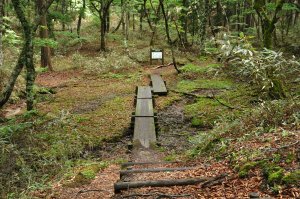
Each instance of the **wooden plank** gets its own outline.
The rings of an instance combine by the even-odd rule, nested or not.
[[[152,99],[137,99],[136,106],[135,118],[136,117],[154,117],[153,104]]]
[[[175,186],[194,185],[210,180],[212,178],[204,177],[202,178],[198,178],[178,179],[163,180],[151,181],[146,181],[126,182],[118,182],[114,184],[114,187],[115,193],[121,192],[119,191],[132,188],[149,187],[162,187]]]
[[[197,167],[178,167],[176,168],[157,168],[141,169],[124,170],[121,170],[120,173],[121,178],[123,175],[135,173],[149,173],[166,172],[170,172],[183,171],[195,169]]]
[[[156,141],[156,136],[154,118],[152,117],[136,117],[135,119],[134,132],[134,136],[133,140],[135,141],[139,141],[141,145],[145,147],[145,148],[149,148],[151,143],[157,142]]]
[[[169,162],[130,162],[122,163],[121,166],[124,167],[136,165],[145,165],[160,164],[166,164],[181,163],[177,161],[171,161]]]
[[[149,86],[138,86],[137,93],[137,99],[152,99],[151,87]]]
[[[153,93],[161,95],[163,95],[167,94],[167,89],[165,84],[161,76],[156,74],[153,74],[149,77],[151,78]]]

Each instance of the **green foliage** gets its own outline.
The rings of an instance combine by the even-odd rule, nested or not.
[[[295,171],[287,173],[282,179],[282,182],[287,185],[296,185],[300,183],[300,170],[295,170]]]
[[[203,120],[203,119],[195,117],[194,117],[191,122],[192,126],[195,127],[201,127],[199,128],[204,127],[206,126],[204,121]]]
[[[240,36],[237,40],[234,36],[233,43],[230,38],[226,36],[224,41],[222,41],[222,56],[227,59],[229,59],[230,68],[235,76],[237,75],[243,79],[249,81],[253,84],[257,86],[259,95],[263,97],[268,97],[272,99],[280,99],[286,97],[286,92],[284,84],[283,86],[284,79],[288,76],[293,78],[293,74],[300,73],[300,64],[294,56],[292,59],[287,59],[284,57],[282,52],[276,52],[271,50],[265,49],[261,51],[255,51],[245,36]]]
[[[58,46],[58,42],[55,41],[55,40],[47,38],[48,39],[35,38],[34,41],[33,40],[35,46],[40,47],[44,47],[57,48]]]
[[[17,35],[15,31],[13,30],[8,29],[5,31],[5,35],[3,35],[2,40],[4,44],[7,44],[11,46],[17,45],[22,43],[21,37]]]
[[[238,175],[242,178],[247,177],[250,170],[257,166],[258,162],[248,162],[246,163],[242,166],[240,167]]]

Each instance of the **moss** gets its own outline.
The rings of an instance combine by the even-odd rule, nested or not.
[[[282,183],[288,185],[299,185],[300,183],[300,170],[296,170],[296,171],[286,174],[282,179]]]
[[[200,66],[192,64],[187,64],[181,68],[181,71],[185,73],[205,73],[211,70],[212,69],[220,67],[220,64],[212,63],[214,64],[210,64],[205,66]]]
[[[187,80],[184,80],[180,81],[177,85],[177,90],[183,92],[191,92],[197,89],[199,85],[194,81]]]
[[[284,169],[277,165],[272,163],[265,163],[261,165],[263,169],[263,172],[264,176],[267,180],[270,185],[280,184],[281,181],[284,175]]]
[[[76,175],[73,181],[65,184],[65,186],[70,187],[76,187],[81,185],[90,183],[96,176],[98,172],[102,169],[106,168],[108,165],[107,161],[95,164],[87,165],[81,168],[80,170]]]
[[[287,156],[285,162],[289,164],[290,163],[291,163],[297,159],[296,154],[295,154],[292,152],[290,152]]]
[[[238,177],[244,178],[242,177],[247,177],[250,170],[257,166],[258,164],[258,162],[249,162],[245,163],[242,167],[240,167],[238,175],[240,176]]]
[[[284,169],[281,168],[276,171],[272,172],[269,173],[268,179],[268,183],[271,184],[280,183],[284,175]]]
[[[175,161],[177,156],[175,155],[177,154],[172,154],[165,156],[164,160],[167,161]]]
[[[195,116],[192,120],[191,125],[194,127],[201,127],[199,128],[204,127],[206,126],[204,121],[200,118],[196,117]]]
[[[83,174],[81,175],[86,179],[94,179],[96,175],[96,173],[92,170],[85,170],[83,171],[79,174]]]
[[[229,80],[221,79],[200,79],[202,80],[197,80],[197,84],[199,85],[199,88],[208,89],[229,89],[233,86],[233,82]]]

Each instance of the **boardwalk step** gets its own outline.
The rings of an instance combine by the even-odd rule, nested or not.
[[[139,141],[139,142],[143,147],[148,148],[149,148],[151,143],[155,143],[156,141],[156,137],[155,124],[154,117],[135,117],[134,132],[133,140],[135,141]]]
[[[154,117],[153,104],[152,99],[137,99],[136,106],[135,118],[136,117]]]
[[[120,177],[124,176],[122,175],[137,173],[148,173],[165,172],[170,172],[183,171],[195,169],[195,167],[179,167],[177,168],[157,168],[141,169],[124,170],[121,170],[120,173]]]
[[[165,83],[160,75],[155,74],[151,74],[153,75],[150,75],[151,80],[152,88],[154,94],[162,95],[166,95],[167,93],[167,89]]]
[[[180,163],[178,162],[171,161],[169,162],[130,162],[122,163],[121,166],[124,167],[136,165],[146,165],[161,164],[167,164]]]
[[[136,90],[137,94],[136,98],[139,99],[152,99],[152,95],[151,88],[150,86],[138,86]]]
[[[133,188],[150,187],[161,187],[176,186],[193,185],[210,180],[212,178],[203,177],[205,178],[198,178],[178,179],[163,180],[151,181],[145,181],[125,182],[118,182],[114,184],[114,187],[115,193],[119,193],[122,190]]]

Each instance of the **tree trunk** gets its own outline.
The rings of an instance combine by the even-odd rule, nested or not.
[[[110,30],[110,10],[108,7],[106,15],[106,22],[105,31],[107,34]]]
[[[100,18],[101,22],[100,35],[100,49],[101,51],[105,51],[106,50],[105,39],[105,33],[106,21],[105,12],[103,12],[103,15],[101,19]]]
[[[82,18],[84,17],[86,6],[86,0],[81,1],[83,2],[83,4],[81,8],[80,8],[78,20],[77,27],[77,36],[80,37],[80,32],[81,28]]]
[[[43,7],[42,11],[38,13],[37,24],[30,24],[26,17],[19,0],[12,0],[12,4],[16,13],[18,19],[21,23],[24,35],[24,43],[16,65],[13,70],[7,85],[3,91],[0,96],[0,109],[7,102],[13,90],[14,85],[25,64],[27,69],[26,80],[26,90],[27,110],[32,110],[34,106],[34,98],[33,87],[35,79],[35,73],[33,55],[33,41],[34,33],[37,31],[38,27],[42,20],[42,13],[47,13],[48,9],[53,2],[53,0],[51,0]]]
[[[3,0],[0,0],[0,68],[2,68],[3,64],[3,52],[2,41],[3,25],[3,18],[4,14],[3,9]]]
[[[172,55],[172,59],[174,67],[178,74],[181,72],[177,67],[175,56],[173,43],[170,36],[169,29],[168,19],[165,11],[164,4],[164,0],[159,0],[160,2],[161,7],[164,18],[165,24],[165,29],[167,36],[168,42],[170,46]]]
[[[135,31],[135,15],[133,13],[132,18],[133,27],[132,25],[133,28],[133,31]]]
[[[200,52],[204,52],[205,46],[206,33],[207,19],[210,17],[209,14],[210,11],[208,10],[210,9],[209,6],[209,0],[205,0],[204,5],[204,15],[201,19],[200,30]],[[212,29],[213,33],[214,37],[215,37],[214,29],[213,31]]]
[[[41,40],[42,39],[48,39],[49,37],[48,38],[47,20],[47,13],[41,13],[41,8],[42,10],[45,5],[45,0],[39,0],[37,1],[39,12],[42,14],[41,19],[40,28],[39,32]],[[44,46],[42,47],[41,48],[41,67],[48,67],[51,72],[53,70],[51,60],[51,54],[50,49],[48,46]]]
[[[67,4],[66,6],[66,0],[62,0],[61,4],[62,2],[62,8],[61,12],[65,17],[66,12],[66,8]],[[62,31],[65,31],[65,25],[66,27],[65,22],[63,18],[62,25]]]
[[[130,24],[129,19],[130,21],[129,16],[130,16],[128,12],[125,14],[125,33],[124,37],[125,35],[125,40],[128,40],[129,38],[129,28]]]
[[[145,11],[144,6],[145,5],[141,4],[140,12],[139,25],[139,29],[141,33],[143,29],[143,19]],[[145,2],[147,0],[144,0],[144,4]]]
[[[284,0],[279,0],[281,1],[277,2],[274,14],[271,20],[267,14],[266,16],[264,9],[266,6],[266,2],[263,0],[255,0],[254,3],[254,8],[259,17],[261,21],[262,32],[263,36],[263,41],[264,47],[270,49],[272,46],[272,34],[275,29],[275,25],[277,22],[279,18],[277,15],[282,9],[284,2]]]
[[[6,103],[9,99],[9,97],[10,97],[17,79],[21,72],[24,66],[24,61],[27,49],[27,47],[26,42],[23,46],[22,50],[19,56],[17,63],[12,72],[10,76],[10,78],[5,88],[1,94],[0,99],[0,108],[2,108]]]

